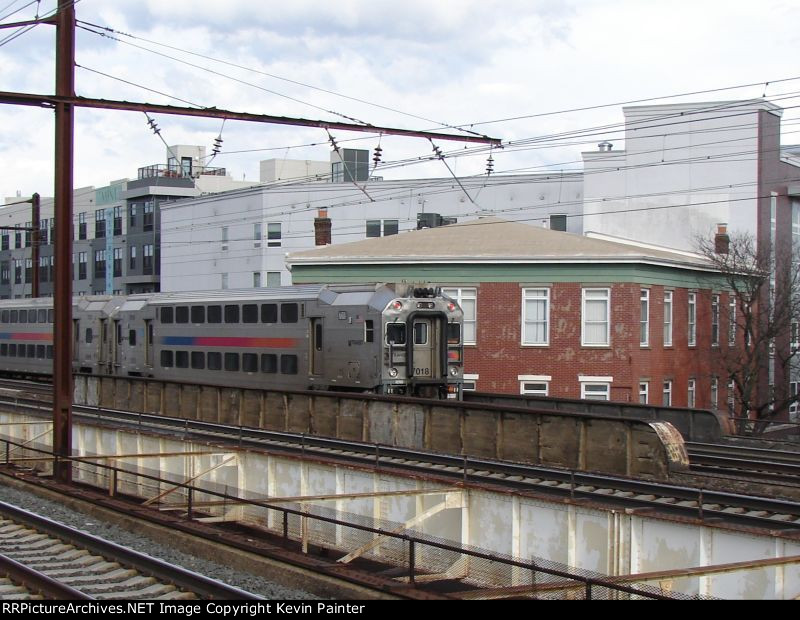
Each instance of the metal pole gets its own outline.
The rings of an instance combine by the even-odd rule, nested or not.
[[[40,230],[40,194],[34,193],[31,200],[32,206],[32,285],[31,295],[34,299],[40,297],[40,275],[39,271],[40,253],[40,241],[41,237]]]
[[[67,457],[71,456],[72,404],[71,331],[72,327],[72,286],[71,269],[73,201],[74,109],[73,104],[60,102],[55,105],[55,225],[54,253],[55,258],[54,307],[54,338],[53,445],[55,454]],[[74,97],[75,33],[75,17],[74,2],[70,0],[60,0],[57,14],[56,91],[57,96]],[[68,458],[59,460],[54,468],[55,479],[60,482],[71,483],[71,464]]]

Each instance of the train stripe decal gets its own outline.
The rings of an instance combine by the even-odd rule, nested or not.
[[[264,338],[242,337],[196,337],[166,336],[161,339],[162,345],[181,346],[206,347],[260,348],[287,349],[297,348],[298,344],[298,340],[293,338]]]
[[[51,333],[34,333],[12,332],[0,332],[0,340],[26,340],[52,342],[53,341],[53,337]]]

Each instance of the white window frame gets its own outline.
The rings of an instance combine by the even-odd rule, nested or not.
[[[262,226],[261,221],[253,224],[253,242],[254,240],[253,248],[260,248],[262,244]]]
[[[282,222],[269,222],[267,225],[267,247],[281,247],[283,238],[282,237],[283,231]]]
[[[640,347],[649,347],[649,321],[650,299],[650,289],[640,289],[640,307],[641,311],[640,320]]]
[[[224,252],[224,250],[228,250],[229,246],[229,229],[226,225],[221,228],[221,248]]]
[[[520,394],[543,396],[549,396],[549,385],[553,377],[549,375],[518,375],[518,379],[520,386]],[[535,384],[544,385],[544,389],[538,388],[526,388],[526,384]]]
[[[479,378],[479,374],[473,374],[465,373],[463,376],[463,382],[462,391],[477,391],[477,382]],[[473,385],[469,386],[467,385],[468,383]]]
[[[691,408],[695,408],[696,404],[696,379],[690,377],[687,384],[687,407]]]
[[[274,286],[281,286],[281,272],[267,272],[266,281],[266,287],[271,288]],[[277,274],[278,284],[276,285],[270,283],[270,280],[274,280]]]
[[[648,404],[649,400],[649,381],[639,381],[639,404]]]
[[[691,347],[697,344],[696,334],[697,320],[697,292],[689,292],[687,298],[687,345]]]
[[[717,347],[720,345],[720,294],[712,294],[711,299],[711,347]]]
[[[595,387],[602,386],[605,391],[606,398],[602,399],[595,398],[591,400],[603,400],[610,401],[610,391],[613,380],[613,376],[591,376],[579,375],[578,380],[581,385],[581,399],[587,399],[587,387]],[[595,394],[599,394],[599,391],[591,391]]]
[[[538,347],[544,347],[549,346],[550,306],[550,288],[522,288],[521,343],[522,346]],[[526,326],[528,323],[540,325],[541,321],[529,321],[526,315],[527,305],[527,301],[543,301],[545,305],[544,331],[545,337],[543,342],[530,342],[526,341]]]
[[[728,305],[728,310],[729,314],[728,319],[728,346],[735,346],[736,342],[736,296],[734,295],[730,295]]]
[[[610,297],[611,289],[605,288],[582,288],[582,303],[581,326],[581,344],[585,347],[610,347]],[[606,306],[605,321],[591,321],[597,324],[605,323],[605,338],[604,342],[587,342],[586,336],[587,318],[587,302],[597,302],[604,301]],[[604,297],[588,298],[588,293],[605,293]]]
[[[662,387],[662,406],[671,407],[672,405],[672,396],[673,380],[664,380]]]
[[[462,330],[462,343],[465,345],[475,345],[477,342],[477,295],[478,289],[475,287],[453,287],[443,286],[442,292],[456,301],[464,311],[464,306],[462,302],[467,299],[474,302],[473,306],[475,310],[472,318],[468,317],[465,311],[464,316]],[[474,335],[472,339],[468,339],[467,335],[471,326]]]
[[[669,347],[673,345],[673,291],[669,290],[664,292],[664,298],[663,303],[664,311],[663,334],[663,347]]]
[[[710,384],[710,406],[712,410],[718,410],[719,382],[717,377],[712,377]]]
[[[255,271],[257,272],[253,272],[253,287],[256,288],[260,288],[261,286],[261,272]]]
[[[735,397],[735,384],[734,380],[729,380],[727,388],[727,394],[726,405],[729,417],[735,417],[735,404],[736,406]]]

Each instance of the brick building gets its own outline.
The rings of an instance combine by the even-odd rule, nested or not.
[[[728,297],[718,276],[706,260],[694,254],[606,238],[587,237],[485,217],[476,221],[289,254],[287,260],[294,283],[387,281],[423,282],[438,285],[460,302],[465,312],[465,372],[471,388],[491,392],[544,394],[557,397],[588,398],[726,409],[728,384],[719,367],[718,353],[729,346]]]

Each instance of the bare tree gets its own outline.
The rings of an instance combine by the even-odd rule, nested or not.
[[[800,314],[800,277],[791,249],[759,248],[753,235],[744,233],[698,240],[699,253],[709,260],[717,270],[716,279],[718,287],[721,279],[733,302],[721,313],[727,320],[729,335],[719,348],[720,366],[734,386],[734,409],[740,417],[764,421],[785,417],[789,407],[798,398],[787,389],[793,366],[797,364],[796,332]],[[762,432],[768,425],[756,423],[754,431]],[[743,421],[739,426],[740,432],[746,427]]]

